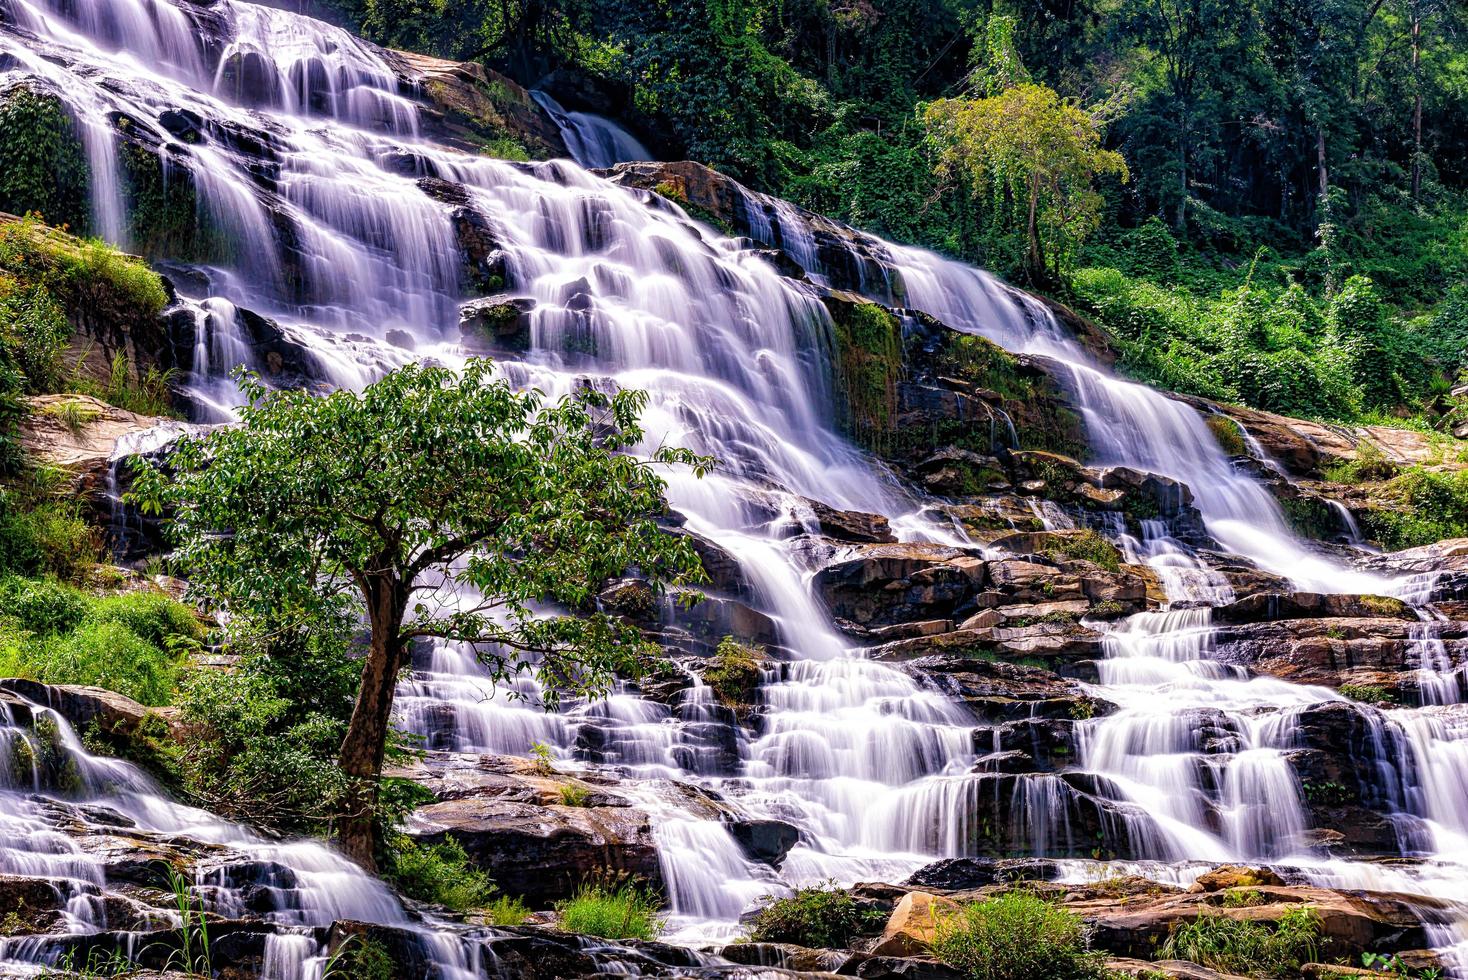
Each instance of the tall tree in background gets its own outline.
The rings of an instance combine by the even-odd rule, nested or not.
[[[988,213],[991,227],[1001,235],[1019,229],[1023,243],[1022,267],[1032,284],[1053,279],[1068,256],[1098,226],[1101,201],[1093,186],[1096,176],[1112,173],[1125,180],[1129,173],[1121,155],[1102,146],[1101,127],[1107,106],[1088,111],[1062,98],[1052,89],[1032,82],[1012,43],[1014,23],[1006,17],[990,18],[984,63],[971,83],[988,94],[978,98],[937,100],[925,108],[924,120],[938,149],[936,169],[941,179],[963,181]]]

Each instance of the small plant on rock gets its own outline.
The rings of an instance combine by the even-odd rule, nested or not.
[[[491,905],[496,889],[488,874],[474,867],[461,844],[449,837],[439,844],[423,845],[401,834],[392,841],[387,870],[388,877],[406,894],[418,900],[437,904],[456,912],[464,913],[487,908]]]
[[[767,896],[757,914],[749,936],[750,941],[766,943],[786,943],[815,948],[844,948],[857,936],[880,931],[888,916],[882,910],[863,906],[847,892],[836,887],[833,881],[821,885],[797,890],[793,896],[782,898]]]
[[[556,904],[561,929],[574,933],[618,940],[632,939],[653,940],[662,930],[664,923],[659,914],[661,903],[655,893],[631,880],[606,876],[584,883],[571,899]]]
[[[558,797],[561,805],[572,807],[584,807],[589,805],[590,791],[583,786],[573,783],[562,784],[558,789]]]
[[[1286,911],[1275,925],[1215,914],[1205,915],[1177,927],[1162,948],[1160,956],[1165,959],[1184,959],[1221,972],[1253,977],[1285,977],[1297,975],[1301,964],[1317,961],[1320,924],[1319,915],[1306,905]]]
[[[1108,975],[1102,957],[1089,949],[1085,926],[1078,916],[1029,891],[1015,891],[968,905],[956,913],[940,917],[930,949],[937,958],[963,972],[973,980],[1103,980]]]

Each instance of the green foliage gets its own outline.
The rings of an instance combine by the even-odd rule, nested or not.
[[[720,701],[729,707],[742,707],[751,704],[763,679],[763,668],[766,658],[763,649],[738,642],[732,637],[725,637],[718,646],[703,675],[705,681]]]
[[[1255,977],[1285,977],[1297,975],[1301,964],[1317,961],[1320,933],[1320,917],[1307,905],[1286,910],[1275,925],[1219,915],[1203,915],[1176,928],[1158,955],[1162,958],[1187,960],[1226,973]]]
[[[1373,704],[1391,704],[1397,701],[1395,692],[1389,688],[1379,685],[1349,684],[1340,685],[1339,691],[1344,697],[1361,702]]]
[[[662,930],[664,924],[659,915],[661,903],[652,892],[632,882],[597,881],[582,885],[571,899],[557,903],[556,910],[561,928],[572,933],[616,940],[635,939],[654,940]]]
[[[830,881],[826,885],[798,889],[793,896],[785,898],[766,898],[754,918],[749,935],[750,941],[765,943],[791,943],[803,947],[844,949],[858,936],[880,931],[888,917],[881,909],[862,905]]]
[[[175,368],[160,372],[156,366],[149,366],[146,372],[136,373],[131,369],[124,354],[119,351],[110,362],[108,378],[104,384],[98,384],[89,380],[77,380],[74,387],[112,405],[141,415],[166,417],[172,415],[170,386],[175,378]]]
[[[705,576],[691,543],[659,527],[666,506],[661,468],[686,466],[701,475],[713,461],[666,446],[641,457],[628,452],[644,440],[638,419],[646,394],[623,391],[610,396],[585,387],[547,406],[538,390],[517,391],[488,361],[470,360],[459,374],[434,364],[405,366],[360,392],[273,391],[244,375],[241,423],[180,444],[171,456],[172,476],[146,465],[135,474],[135,498],[146,512],[171,511],[176,564],[186,572],[196,593],[230,609],[233,617],[287,632],[326,617],[365,615],[371,632],[358,677],[371,698],[360,697],[340,742],[339,769],[350,795],[337,798],[341,846],[360,862],[373,861],[379,777],[390,736],[394,681],[409,662],[410,643],[423,636],[474,644],[490,675],[501,680],[529,672],[541,679],[543,702],[554,704],[565,690],[592,697],[605,693],[618,671],[634,671],[643,640],[635,626],[595,609],[593,600],[605,581],[635,567],[654,590],[697,583]],[[444,598],[462,592],[481,597],[469,607]]]
[[[323,970],[322,980],[394,980],[399,975],[398,966],[385,946],[378,940],[369,935],[359,933],[347,937],[333,952]]]
[[[193,611],[163,596],[147,593],[131,593],[95,599],[53,582],[27,580],[12,576],[0,580],[0,601],[8,599],[7,628],[0,628],[0,675],[29,677],[50,684],[94,685],[112,690],[148,705],[171,704],[185,656],[198,647],[201,630]]]
[[[934,956],[976,980],[1102,980],[1106,975],[1101,956],[1089,951],[1083,922],[1075,915],[1030,892],[1015,891],[964,906],[960,911],[947,915],[940,912],[931,948]]]
[[[386,876],[410,898],[443,906],[454,912],[463,913],[487,909],[493,901],[496,890],[488,874],[473,867],[461,844],[452,838],[446,838],[442,843],[429,845],[419,843],[403,834],[389,842],[389,859],[384,869]],[[509,906],[503,906],[500,911],[505,912]]]
[[[1122,564],[1122,554],[1113,544],[1096,531],[1087,529],[1052,536],[1045,553],[1053,559],[1078,559],[1092,562],[1112,572],[1119,571]]]
[[[1363,531],[1387,550],[1397,550],[1430,544],[1443,539],[1468,536],[1468,471],[1441,471],[1418,466],[1409,469],[1388,483],[1388,492],[1395,506],[1370,509],[1361,513],[1360,520]]]
[[[558,787],[557,794],[559,803],[564,806],[575,807],[584,807],[589,804],[590,792],[586,787],[575,783],[566,783]]]
[[[0,210],[17,215],[35,213],[54,225],[85,229],[88,219],[89,169],[75,121],[66,106],[55,95],[39,93],[26,85],[17,85],[0,95],[0,173]]]
[[[250,620],[232,621],[226,651],[239,658],[231,671],[199,670],[187,678],[180,696],[180,718],[188,733],[180,766],[185,790],[215,811],[257,824],[293,832],[328,832],[335,809],[347,793],[347,781],[334,761],[351,711],[361,666],[352,660],[354,624],[344,616],[325,616],[287,628]]]
[[[928,105],[923,117],[939,146],[937,172],[942,179],[963,181],[983,209],[994,236],[1012,232],[1031,281],[1042,282],[1068,264],[1082,242],[1099,226],[1102,199],[1092,186],[1097,177],[1110,174],[1124,181],[1129,177],[1126,162],[1119,153],[1103,148],[1100,127],[1106,109],[1083,110],[1047,86],[1021,81],[986,98],[967,100],[943,99]]]

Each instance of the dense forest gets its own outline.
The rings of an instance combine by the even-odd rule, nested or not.
[[[1300,415],[1340,420],[1394,419],[1444,428],[1460,421],[1448,393],[1459,377],[1467,328],[1468,6],[1449,0],[1048,0],[1026,5],[997,0],[631,0],[320,0],[337,19],[380,43],[488,65],[578,106],[618,116],[662,156],[703,160],[748,184],[885,235],[972,261],[1057,295],[1099,320],[1115,335],[1127,373],[1168,388]],[[1034,166],[1016,157],[984,173],[947,165],[932,106],[1018,97],[1020,89],[1093,125],[1105,157],[1076,176],[1050,172],[1040,178],[1066,202],[1041,228],[1043,262],[1030,252],[1013,182],[1032,177]],[[1038,116],[1011,132],[1011,142],[1042,138]],[[1020,107],[995,103],[996,118],[1020,118]]]

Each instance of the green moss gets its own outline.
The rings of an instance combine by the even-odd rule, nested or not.
[[[137,144],[123,143],[119,155],[127,204],[130,239],[143,254],[185,261],[224,263],[234,260],[236,250],[230,237],[208,220],[207,212],[200,209],[194,177],[185,167],[165,163],[160,156]]]
[[[1341,529],[1340,519],[1335,511],[1319,498],[1300,496],[1281,499],[1280,505],[1287,522],[1296,533],[1303,537],[1321,540],[1330,538],[1339,533]]]
[[[52,224],[83,231],[87,229],[90,171],[76,123],[66,106],[54,95],[39,93],[21,84],[0,95],[0,209],[20,216],[33,212]]]
[[[1222,450],[1229,456],[1244,456],[1248,454],[1246,443],[1238,423],[1228,416],[1221,414],[1211,414],[1204,421]]]
[[[874,303],[834,303],[832,313],[835,347],[835,370],[838,388],[839,415],[846,430],[857,442],[875,450],[890,446],[897,407],[897,386],[903,375],[903,350],[901,326],[895,314]]]

